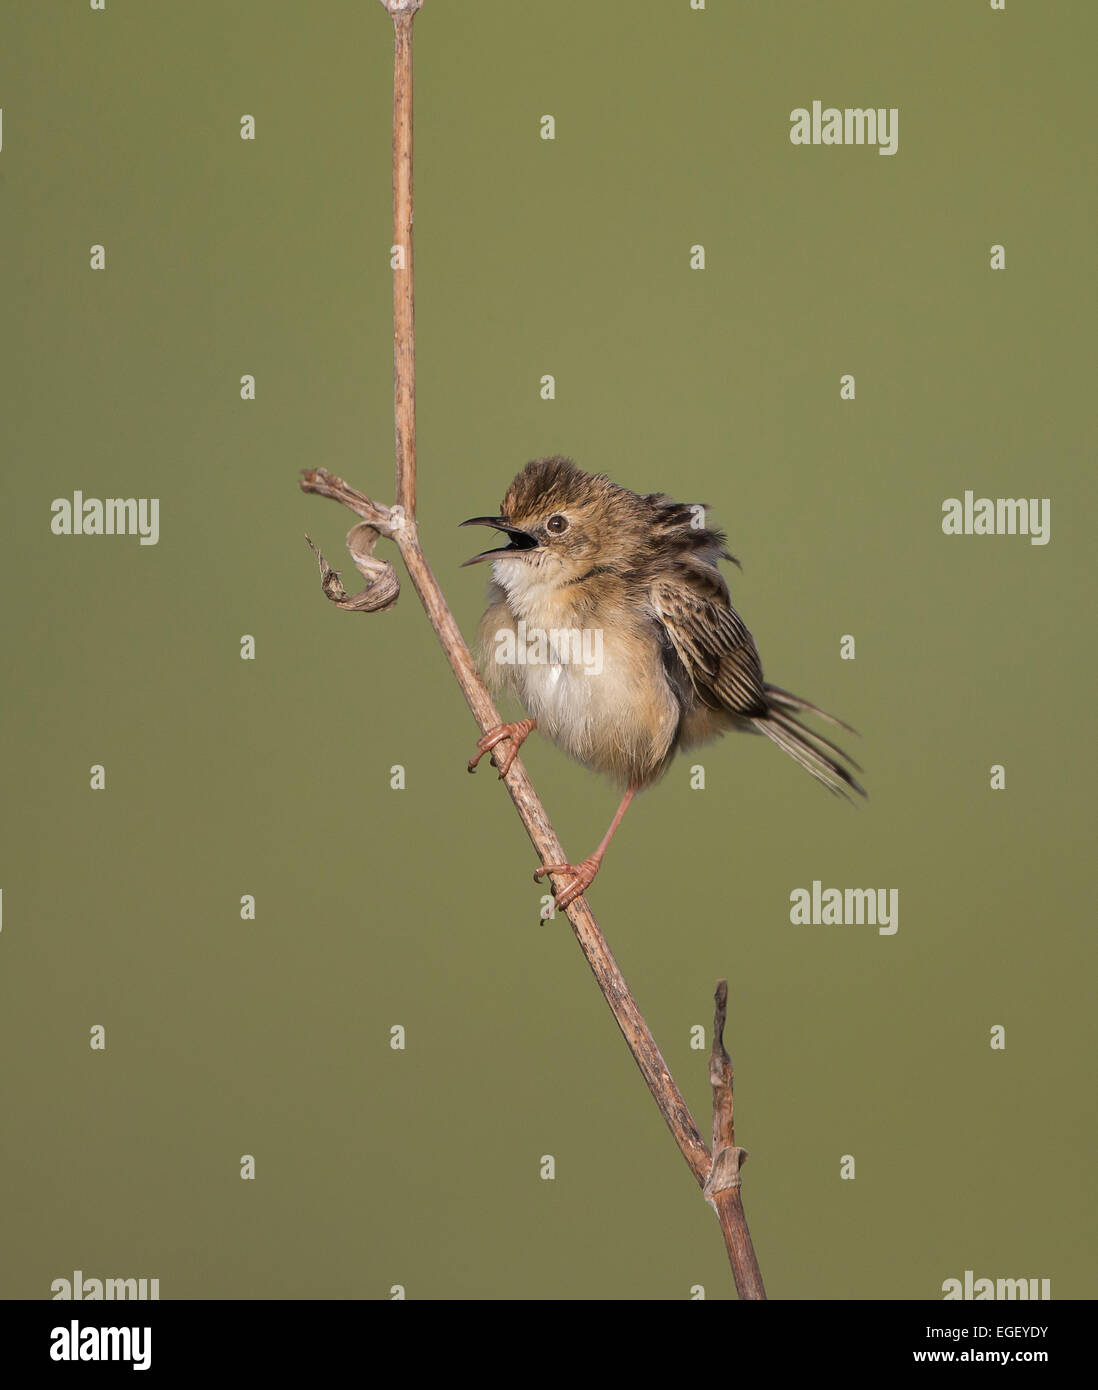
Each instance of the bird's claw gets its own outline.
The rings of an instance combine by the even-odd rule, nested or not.
[[[568,875],[573,880],[564,890],[554,889],[555,906],[563,911],[589,888],[598,872],[601,860],[592,855],[578,865],[566,864],[539,865],[533,876],[535,883],[540,882],[542,877],[548,874]]]
[[[478,754],[468,761],[467,769],[470,773],[474,772],[481,757],[495,749],[497,745],[505,739],[511,739],[509,747],[502,753],[492,753],[493,760],[499,771],[499,781],[503,778],[509,770],[523,742],[533,728],[536,721],[530,719],[497,725],[487,731],[477,742]]]

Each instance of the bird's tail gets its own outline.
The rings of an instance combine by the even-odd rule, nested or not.
[[[867,793],[844,764],[862,771],[854,759],[829,739],[806,728],[794,715],[803,712],[814,714],[835,726],[856,734],[851,727],[813,704],[778,687],[766,683],[764,687],[769,708],[767,714],[753,719],[753,725],[835,794],[850,799],[848,788],[867,798]]]

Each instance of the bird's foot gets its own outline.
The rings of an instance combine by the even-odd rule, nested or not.
[[[535,882],[540,882],[543,875],[550,874],[561,874],[570,876],[573,881],[563,890],[554,890],[555,905],[562,910],[566,908],[589,888],[599,870],[602,855],[592,855],[577,865],[567,864],[539,865],[533,876]]]
[[[500,781],[509,770],[522,744],[536,724],[536,719],[527,719],[498,725],[487,731],[477,742],[478,754],[468,761],[468,772],[474,772],[481,757],[495,749],[498,744],[505,739],[511,739],[509,747],[501,753],[492,753],[492,759],[499,770]]]

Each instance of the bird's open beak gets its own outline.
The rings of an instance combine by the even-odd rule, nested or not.
[[[495,555],[518,552],[537,548],[538,542],[535,537],[527,532],[512,526],[503,517],[474,517],[459,524],[463,526],[478,525],[490,526],[505,533],[510,537],[510,544],[483,552],[462,563],[464,567],[489,559]]]

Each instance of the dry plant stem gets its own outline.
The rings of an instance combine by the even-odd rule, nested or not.
[[[393,172],[394,204],[394,244],[404,249],[404,268],[394,270],[394,340],[397,506],[380,505],[321,468],[304,472],[301,489],[340,501],[378,533],[395,540],[411,579],[470,708],[483,732],[503,723],[420,546],[415,519],[416,479],[414,377],[414,316],[412,244],[412,21],[423,0],[381,0],[393,18],[395,33]],[[742,1298],[765,1298],[740,1199],[737,1161],[734,1184],[726,1181],[730,1147],[723,1130],[713,1159],[583,896],[565,910],[574,934],[675,1141],[720,1220],[738,1290]],[[564,863],[567,857],[518,756],[503,780],[541,863]],[[371,585],[386,583],[369,546],[351,546],[353,558]],[[342,587],[321,559],[325,592],[347,608],[355,605],[341,600]],[[731,1136],[731,1071],[728,1067],[727,1134]]]
[[[413,225],[412,138],[413,113],[412,24],[422,0],[394,0],[386,4],[395,25],[393,148],[393,245],[403,253],[403,268],[398,264],[393,274],[394,336],[394,407],[397,472],[397,502],[409,517],[414,517],[416,500],[414,365]]]
[[[716,988],[713,1036],[709,1067],[713,1096],[713,1161],[711,1171],[703,1189],[707,1199],[718,1213],[740,1299],[763,1300],[766,1296],[743,1209],[740,1185],[740,1170],[747,1157],[747,1151],[735,1145],[734,1129],[733,1070],[723,1039],[727,1008],[727,982],[721,979]]]

